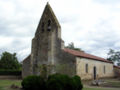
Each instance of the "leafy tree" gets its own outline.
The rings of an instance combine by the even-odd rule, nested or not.
[[[12,70],[16,70],[20,69],[21,65],[18,61],[16,55],[16,53],[12,54],[8,52],[3,52],[0,59],[0,69]]]
[[[108,60],[115,62],[118,61],[116,62],[120,62],[120,51],[116,51],[112,49],[109,49],[109,51],[107,55],[108,55],[107,61]]]
[[[84,52],[82,49],[74,47],[74,43],[72,42],[68,44],[69,45],[65,47],[71,49],[75,50],[82,51]]]

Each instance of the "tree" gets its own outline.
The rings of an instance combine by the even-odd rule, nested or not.
[[[81,51],[85,52],[79,48],[74,47],[74,43],[72,42],[68,44],[69,45],[65,47],[71,49]]]
[[[107,61],[108,60],[113,62],[117,62],[115,61],[120,62],[120,51],[116,51],[112,49],[109,49],[109,51],[107,55],[108,55]]]
[[[0,59],[0,69],[12,70],[16,70],[20,69],[20,65],[21,66],[17,59],[16,54],[17,53],[12,54],[8,52],[3,52]]]

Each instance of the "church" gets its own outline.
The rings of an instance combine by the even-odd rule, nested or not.
[[[22,76],[23,78],[29,75],[42,75],[47,77],[47,76],[51,74],[58,73],[66,74],[70,76],[78,75],[79,76],[84,80],[85,79],[95,79],[107,77],[112,77],[114,76],[114,72],[113,63],[103,58],[86,53],[82,51],[78,51],[69,49],[64,47],[64,42],[61,37],[61,27],[49,3],[47,3],[43,12],[41,19],[39,23],[34,37],[32,40],[31,53],[27,58],[23,60],[22,72]]]

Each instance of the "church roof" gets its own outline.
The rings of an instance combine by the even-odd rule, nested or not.
[[[56,24],[60,27],[61,27],[56,16],[53,11],[49,3],[47,1],[47,3],[43,12],[43,14],[42,16],[44,16],[44,13],[48,12],[49,10],[50,12],[51,13]]]
[[[114,65],[114,68],[116,68],[120,69],[120,66],[118,66]]]
[[[100,57],[89,54],[82,51],[73,50],[71,49],[65,48],[64,51],[69,53],[75,56],[80,57],[91,59],[95,60],[109,63],[114,63],[112,62]]]

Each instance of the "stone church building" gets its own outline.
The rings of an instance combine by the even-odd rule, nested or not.
[[[49,75],[55,73],[61,73],[69,75],[69,76],[78,75],[83,79],[93,79],[105,77],[112,77],[114,76],[113,63],[100,57],[95,56],[81,51],[72,50],[67,48],[64,48],[64,42],[61,37],[61,27],[52,9],[48,3],[47,4],[44,11],[40,21],[37,28],[34,38],[32,39],[32,43],[31,54],[23,61],[23,65],[22,76],[23,78],[29,75],[42,75],[47,77]]]

